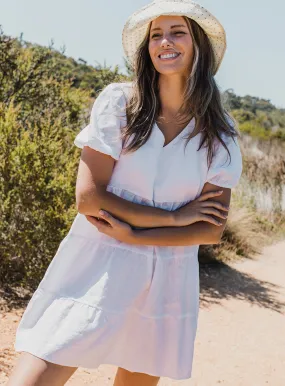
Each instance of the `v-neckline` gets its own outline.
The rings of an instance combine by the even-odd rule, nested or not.
[[[190,125],[193,121],[193,119],[191,119],[187,126],[183,128],[181,132],[172,139],[169,143],[162,147],[162,149],[165,149],[169,147],[175,143],[175,142],[179,140],[179,139],[186,131],[189,127]],[[155,121],[154,125],[157,130],[163,138],[165,144],[165,137],[163,133],[159,127],[156,121]]]

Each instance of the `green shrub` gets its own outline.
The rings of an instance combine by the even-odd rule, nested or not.
[[[73,144],[75,135],[85,123],[84,113],[90,101],[88,93],[71,87],[69,81],[62,78],[62,74],[55,70],[55,63],[47,49],[24,49],[18,45],[17,41],[1,35],[1,48],[5,50],[5,55],[0,58],[0,66],[2,70],[6,68],[5,78],[2,73],[2,82],[0,106],[0,237],[0,271],[0,278],[2,282],[24,283],[33,287],[37,285],[76,214],[75,205],[75,182],[80,152]],[[5,66],[9,62],[9,67]]]
[[[271,137],[271,133],[270,131],[265,129],[264,127],[259,124],[255,122],[249,121],[250,122],[245,122],[240,124],[239,127],[240,131],[244,133],[246,133],[252,136],[253,137],[265,139],[269,139]]]

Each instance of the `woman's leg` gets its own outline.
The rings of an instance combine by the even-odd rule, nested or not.
[[[77,369],[77,367],[69,367],[57,365],[44,360],[32,355],[32,354],[26,352],[22,352],[6,386],[63,386],[72,375]]]
[[[120,367],[118,367],[118,368],[113,386],[155,386],[159,383],[160,377],[151,376],[147,374],[135,372],[131,372],[124,369]]]

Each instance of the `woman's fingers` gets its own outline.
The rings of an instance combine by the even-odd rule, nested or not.
[[[215,201],[211,201],[207,200],[209,201],[203,201],[200,205],[205,208],[206,207],[214,207],[221,210],[226,211],[230,210],[228,209],[230,208],[226,206],[219,202]]]
[[[215,225],[220,226],[222,225],[222,222],[218,221],[220,220],[217,220],[210,216],[208,216],[204,214],[202,215],[201,215],[199,220],[197,221],[205,221],[211,223]]]
[[[96,217],[91,216],[89,215],[85,215],[86,219],[93,225],[97,226],[99,222],[99,219]]]
[[[206,214],[211,214],[221,218],[226,219],[228,217],[227,214],[222,213],[218,210],[214,208],[210,207],[204,207],[206,208],[202,208],[201,207],[200,212]]]
[[[112,226],[113,227],[120,224],[121,223],[120,220],[119,220],[115,218],[109,213],[105,211],[101,210],[100,209],[99,213],[102,217],[102,219],[103,219],[109,223],[111,227]]]
[[[213,197],[220,196],[223,192],[221,189],[220,191],[210,192],[203,193],[202,195],[197,198],[197,201],[204,201],[208,199]]]
[[[92,217],[94,216],[85,215],[86,219],[93,225],[101,232],[105,232],[110,225],[107,223],[98,219],[97,217]]]

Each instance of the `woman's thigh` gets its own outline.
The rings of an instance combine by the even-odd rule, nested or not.
[[[120,367],[119,367],[117,371],[115,379],[114,384],[113,386],[155,386],[159,383],[160,377],[157,377],[149,375],[143,373],[133,372],[128,371]]]
[[[60,386],[64,385],[67,381],[77,369],[77,367],[69,367],[57,365],[44,360],[32,355],[32,354],[26,352],[22,352],[19,358],[6,386],[52,386]]]

